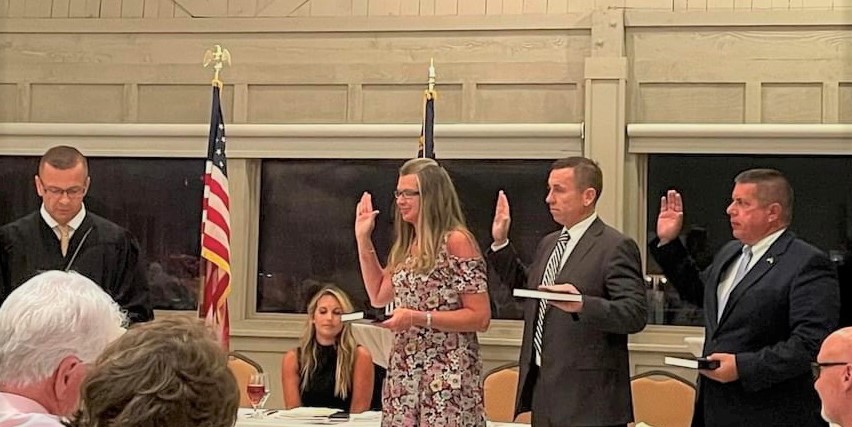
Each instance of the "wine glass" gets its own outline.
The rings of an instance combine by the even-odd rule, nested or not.
[[[265,373],[254,373],[251,376],[247,386],[247,394],[252,407],[254,409],[253,418],[262,418],[262,413],[261,411],[270,393],[268,387],[268,375]]]

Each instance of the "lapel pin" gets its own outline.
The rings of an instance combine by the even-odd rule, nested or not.
[[[775,260],[774,261],[774,257],[768,257],[766,261],[771,265],[773,265]]]

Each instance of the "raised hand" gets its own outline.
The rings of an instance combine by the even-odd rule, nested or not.
[[[498,194],[492,226],[492,237],[496,245],[504,244],[508,239],[508,234],[511,221],[510,208],[508,200],[504,192],[501,189]]]
[[[660,210],[657,221],[657,235],[660,240],[660,244],[665,244],[676,239],[679,235],[683,225],[683,205],[681,196],[676,190],[668,190],[667,195],[661,198]]]
[[[356,237],[359,241],[363,239],[369,240],[374,229],[375,225],[375,219],[379,212],[378,210],[373,210],[372,198],[371,194],[367,192],[364,192],[360,200],[356,206],[355,225],[354,225]]]

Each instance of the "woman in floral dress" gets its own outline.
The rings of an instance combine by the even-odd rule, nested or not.
[[[363,280],[372,305],[379,307],[394,301],[393,316],[380,325],[396,332],[383,393],[383,427],[449,426],[468,427],[485,426],[482,392],[482,368],[476,332],[487,330],[490,320],[490,304],[487,292],[485,263],[475,240],[466,226],[456,191],[446,171],[433,160],[420,158],[408,161],[401,167],[395,197],[394,222],[395,238],[386,267],[382,267],[376,255],[371,236],[379,212],[373,209],[371,195],[365,192],[356,208],[355,231]]]

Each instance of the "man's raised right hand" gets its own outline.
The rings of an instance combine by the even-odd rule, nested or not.
[[[501,189],[498,194],[492,226],[492,236],[495,245],[502,245],[508,240],[508,236],[511,220],[509,202],[504,192]]]
[[[660,210],[657,221],[657,235],[660,241],[660,245],[664,245],[678,238],[683,225],[683,206],[681,194],[674,190],[668,190],[667,194],[661,198]]]

